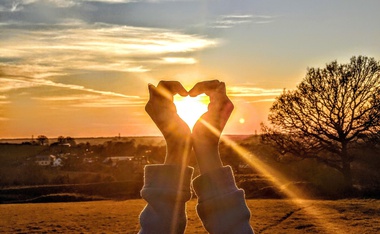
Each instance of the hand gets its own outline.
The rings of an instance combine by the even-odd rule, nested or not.
[[[227,97],[225,83],[217,80],[210,81],[198,82],[189,92],[189,95],[193,97],[204,93],[210,97],[210,101],[207,112],[203,114],[193,127],[192,140],[194,150],[201,173],[203,174],[215,169],[222,167],[222,163],[220,159],[218,148],[220,137],[225,125],[231,114],[234,107],[230,99]]]
[[[164,164],[171,164],[183,166],[187,166],[189,159],[189,154],[191,151],[191,132],[189,126],[177,115],[176,108],[173,102],[173,96],[178,93],[182,96],[187,96],[188,94],[185,88],[178,81],[160,81],[157,87],[151,84],[148,85],[150,98],[145,107],[145,109],[164,136],[167,146],[167,151]]]

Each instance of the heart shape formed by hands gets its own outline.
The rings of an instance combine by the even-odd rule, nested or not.
[[[195,124],[200,117],[208,110],[208,105],[210,102],[209,96],[205,95],[206,94],[199,95],[195,97],[186,96],[184,97],[177,94],[177,95],[174,96],[174,101],[173,101],[175,105],[177,110],[177,113],[184,121],[189,126],[191,130]]]

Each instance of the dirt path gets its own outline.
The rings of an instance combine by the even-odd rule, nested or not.
[[[0,205],[0,233],[50,233],[54,232],[61,233],[135,233],[139,230],[138,215],[146,203],[142,200],[130,200],[126,201],[111,201],[64,203],[32,204],[18,204]],[[256,200],[246,200],[252,214],[251,224],[254,228],[256,233],[356,233],[380,233],[380,200],[348,200],[328,201]],[[191,200],[188,204],[188,225],[186,233],[206,233],[195,212],[196,200]]]

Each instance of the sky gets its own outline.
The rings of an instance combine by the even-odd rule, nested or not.
[[[347,63],[352,56],[364,55],[380,60],[380,13],[380,0],[322,0],[318,1],[288,0],[121,0],[0,0],[0,138],[20,138],[43,135],[53,138],[60,136],[83,137],[110,136],[133,136],[160,135],[159,131],[144,110],[148,97],[147,83],[157,85],[160,80],[178,80],[188,89],[203,80],[218,79],[226,83],[228,95],[236,106],[224,131],[227,134],[252,134],[260,132],[260,122],[266,122],[269,109],[276,97],[285,90],[295,89],[305,75],[308,67],[322,67],[327,63],[336,60],[340,63]]]

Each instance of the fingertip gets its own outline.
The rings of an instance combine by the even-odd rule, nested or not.
[[[178,80],[175,85],[175,89],[174,87],[175,90],[172,91],[174,91],[180,95],[183,96],[187,96],[189,95],[188,92]]]
[[[182,96],[188,96],[189,94],[187,90],[184,89],[182,90],[183,89],[179,90],[178,94]]]
[[[148,84],[148,89],[151,89],[153,87],[151,86],[155,86],[153,84],[149,83]]]
[[[220,83],[217,88],[216,87],[217,92],[221,92],[226,93],[226,87],[225,82],[220,82]]]
[[[201,94],[204,93],[207,95],[211,95],[212,92],[216,90],[219,86],[220,85],[220,81],[218,80],[206,80],[208,81],[203,81],[196,84],[189,92],[190,96],[192,96],[193,97]]]
[[[171,94],[172,95],[178,94],[182,96],[187,96],[188,94],[188,92],[187,91],[179,81],[167,81],[165,84],[166,87]]]
[[[148,90],[151,95],[152,91],[152,90],[154,86],[153,84],[149,83],[148,86]]]
[[[197,96],[195,93],[194,88],[192,88],[188,93],[189,96],[192,97]]]

